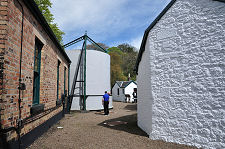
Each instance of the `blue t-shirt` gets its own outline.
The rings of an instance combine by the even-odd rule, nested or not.
[[[109,95],[107,93],[103,95],[104,101],[109,101]]]

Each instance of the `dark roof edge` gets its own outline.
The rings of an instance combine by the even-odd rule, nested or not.
[[[48,24],[46,20],[39,9],[37,5],[34,1],[35,0],[23,0],[23,2],[26,6],[32,13],[37,20],[49,36],[50,38],[55,44],[59,49],[61,53],[70,64],[71,62],[71,61],[66,53],[57,39],[55,35],[52,30]]]
[[[145,46],[147,39],[148,35],[150,31],[157,23],[162,17],[169,9],[176,1],[177,0],[171,0],[171,1],[163,10],[150,25],[145,31],[144,34],[140,48],[137,59],[135,66],[134,71],[136,71],[136,74],[138,74],[138,70],[139,64],[142,58],[142,55],[145,50]]]
[[[225,4],[225,0],[212,0],[215,1],[224,2]]]
[[[137,85],[138,84],[134,81],[133,80],[129,81],[129,82],[125,87],[121,87],[121,88],[125,88],[131,84],[132,82]]]
[[[135,81],[132,80],[128,83],[130,84],[128,84],[123,88],[125,88],[131,84],[132,82],[137,85]]]
[[[112,87],[113,88],[116,84],[120,87],[118,83],[116,81]]]

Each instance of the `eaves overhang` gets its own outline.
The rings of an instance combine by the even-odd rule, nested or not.
[[[171,1],[163,10],[156,18],[149,26],[145,31],[144,34],[140,48],[137,59],[134,70],[136,73],[137,74],[138,74],[138,70],[139,64],[142,58],[143,52],[145,51],[145,47],[148,36],[148,35],[150,31],[157,23],[162,17],[170,8],[176,1],[177,0],[171,0]]]
[[[34,0],[23,0],[23,2],[26,6],[31,12],[32,14],[37,20],[43,28],[53,42],[59,50],[60,52],[68,62],[70,65],[71,61],[66,53],[58,40],[52,30],[48,24],[46,20],[42,14]]]

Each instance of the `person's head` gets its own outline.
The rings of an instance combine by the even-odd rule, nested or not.
[[[104,92],[107,93],[107,91]]]

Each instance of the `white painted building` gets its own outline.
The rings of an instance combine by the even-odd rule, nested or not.
[[[110,91],[111,87],[110,82],[110,55],[106,53],[100,51],[94,50],[87,50],[86,61],[86,96],[87,94],[86,103],[86,110],[99,110],[104,109],[103,105],[102,104],[102,97],[105,93],[105,91],[111,92]],[[72,85],[75,73],[75,68],[76,70],[79,55],[81,51],[82,50],[66,50],[67,55],[68,55],[72,62],[70,68],[70,90],[72,87]],[[82,109],[82,101],[80,97],[73,97],[71,108],[71,110],[78,110]],[[76,87],[75,94],[79,92],[80,84],[78,83],[77,82]],[[112,97],[110,96],[109,108],[113,107],[112,101]],[[80,74],[79,73],[78,78],[80,78]]]
[[[146,132],[151,139],[158,140],[158,139],[170,142],[191,145],[208,149],[220,149],[225,148],[225,5],[224,0],[217,1],[215,0],[172,0],[168,5],[150,26],[146,30],[142,42],[136,65],[138,89],[138,105],[137,109],[138,115],[138,126]]]
[[[136,88],[137,90],[137,86],[136,82],[132,81],[116,81],[116,82],[113,87],[112,90],[112,97],[114,101],[120,101],[124,102],[126,98],[125,95],[130,95],[130,102],[134,102],[133,93]]]

